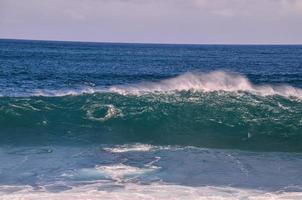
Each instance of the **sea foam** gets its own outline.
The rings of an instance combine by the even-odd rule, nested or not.
[[[54,193],[47,191],[36,191],[29,186],[22,189],[18,187],[19,192],[16,192],[8,194],[1,194],[1,199],[6,200],[17,200],[21,199],[26,200],[41,200],[46,199],[59,200],[63,199],[68,200],[79,200],[88,199],[92,200],[105,199],[111,200],[124,199],[122,200],[163,199],[188,200],[194,199],[199,200],[238,200],[242,199],[255,200],[271,200],[294,199],[302,199],[302,194],[299,192],[265,192],[258,190],[240,189],[229,187],[214,187],[210,186],[198,187],[193,187],[160,183],[156,183],[148,185],[143,185],[131,183],[128,183],[124,185],[123,189],[116,189],[111,191],[101,190],[103,183],[97,183],[95,184],[91,184],[75,187],[73,189],[58,193]],[[6,186],[13,190],[12,186]]]
[[[256,85],[251,83],[248,78],[242,75],[223,71],[214,71],[207,73],[196,73],[188,72],[184,74],[178,76],[174,78],[164,80],[157,82],[146,82],[137,84],[116,86],[111,87],[110,91],[125,95],[138,95],[157,92],[162,93],[182,91],[207,92],[221,91],[230,92],[248,92],[257,95],[265,96],[278,95],[285,97],[289,97],[302,98],[302,89],[296,88],[292,86],[288,85],[281,85],[277,86],[266,84],[268,85]]]
[[[133,84],[115,85],[108,88],[87,86],[78,88],[69,89],[47,90],[35,90],[28,94],[22,94],[19,96],[44,96],[49,97],[72,96],[85,94],[106,93],[117,93],[123,95],[141,95],[153,93],[170,93],[183,91],[204,92],[213,92],[217,91],[232,92],[238,93],[239,92],[245,92],[261,96],[270,96],[279,95],[288,98],[292,97],[295,98],[302,99],[302,89],[285,84],[280,85],[264,84],[259,85],[257,84],[253,84],[246,76],[236,73],[221,71],[213,71],[207,73],[195,72],[197,73],[188,72],[175,77],[155,82],[147,81]],[[0,94],[0,96],[18,96],[20,95],[12,95]]]

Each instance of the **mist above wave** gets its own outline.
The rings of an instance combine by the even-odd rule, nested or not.
[[[185,91],[196,92],[219,92],[219,91],[235,93],[245,92],[261,96],[272,96],[277,95],[288,98],[293,98],[302,99],[302,89],[285,84],[280,85],[264,84],[254,84],[245,76],[241,74],[223,71],[213,71],[208,73],[196,72],[187,72],[176,77],[154,82],[148,81],[132,84],[116,85],[109,87],[96,87],[86,86],[77,88],[53,89],[54,90],[46,89],[42,89],[38,90],[34,89],[32,91],[15,94],[0,94],[0,97],[6,97],[4,96],[15,97],[40,96],[52,97],[69,96],[75,96],[84,94],[107,93],[116,93],[122,95],[137,95],[137,96],[154,93],[158,94],[165,93],[172,93]]]
[[[136,84],[128,85],[114,86],[109,89],[112,92],[116,92],[120,94],[127,95],[127,94],[138,95],[149,93],[158,92],[158,93],[163,92],[188,91],[201,92],[212,92],[216,91],[235,92],[248,92],[257,95],[265,96],[278,95],[285,97],[291,97],[302,98],[302,89],[296,88],[292,86],[288,85],[281,85],[277,86],[266,84],[268,85],[256,85],[250,82],[248,78],[242,75],[223,71],[215,71],[207,73],[196,73],[188,72],[184,74],[178,76],[174,78],[164,80],[157,82],[147,82]]]

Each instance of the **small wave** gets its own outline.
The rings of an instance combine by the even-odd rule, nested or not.
[[[268,96],[279,95],[285,97],[293,97],[301,99],[302,97],[302,89],[296,88],[289,85],[281,85],[277,86],[271,85],[255,85],[250,82],[249,79],[242,75],[227,72],[223,71],[215,71],[208,73],[193,73],[189,72],[181,75],[174,78],[168,79],[158,82],[147,82],[143,83],[124,86],[114,86],[109,89],[111,92],[115,92],[124,95],[140,95],[148,93],[154,93],[156,92],[161,93],[183,91],[206,92],[222,91],[229,92],[248,92],[257,95],[264,96]]]
[[[31,94],[28,96],[37,96],[54,97],[70,96],[74,96],[84,94],[91,94],[104,91],[103,89],[99,89],[91,87],[83,87],[85,88],[74,89],[50,90],[36,90]]]

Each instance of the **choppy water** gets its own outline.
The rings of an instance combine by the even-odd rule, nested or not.
[[[3,199],[19,198],[36,199],[46,198],[57,199],[66,198],[77,199],[145,199],[151,198],[172,199],[262,199],[297,199],[301,198],[302,130],[302,46],[259,46],[179,45],[114,44],[51,42],[0,40],[0,192]]]

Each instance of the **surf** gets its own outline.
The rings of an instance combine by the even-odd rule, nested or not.
[[[0,110],[0,132],[2,144],[60,144],[64,145],[85,144],[125,144],[135,142],[156,145],[170,145],[193,146],[212,148],[235,149],[262,151],[301,151],[302,137],[301,133],[302,125],[302,104],[299,100],[278,96],[260,96],[245,92],[239,93],[220,91],[207,92],[185,91],[179,91],[170,93],[146,93],[142,95],[128,95],[110,92],[54,97],[45,97],[41,96],[31,97],[8,97],[0,98],[1,105]]]
[[[232,72],[217,70],[219,71],[205,72],[187,72],[174,77],[158,81],[146,81],[130,84],[107,86],[97,86],[93,87],[89,86],[84,86],[76,88],[64,88],[56,90],[44,89],[34,89],[30,92],[18,93],[8,93],[0,94],[0,97],[29,97],[40,96],[51,97],[74,96],[86,94],[105,93],[115,93],[123,95],[142,95],[154,93],[171,93],[188,91],[193,92],[203,92],[207,93],[212,92],[247,93],[260,96],[280,96],[288,98],[292,98],[302,100],[302,89],[286,84],[279,84],[275,85],[271,84],[254,84],[244,75]]]

